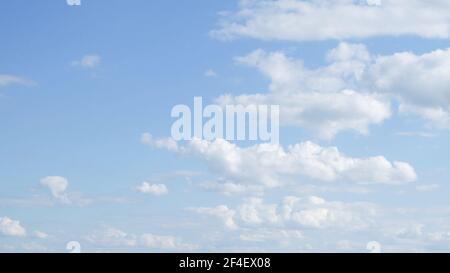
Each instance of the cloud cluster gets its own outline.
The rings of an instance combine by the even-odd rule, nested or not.
[[[365,82],[367,86],[380,91],[391,94],[401,101],[400,111],[404,113],[412,113],[420,116],[429,122],[429,125],[439,129],[450,129],[450,85],[450,49],[438,50],[419,55],[409,52],[405,52],[397,53],[392,55],[375,57],[373,62],[367,65],[367,69]]]
[[[243,57],[237,58],[237,62],[256,68],[271,80],[268,93],[248,94],[234,96],[224,95],[217,98],[217,102],[223,105],[230,104],[273,104],[280,105],[280,120],[282,125],[300,126],[311,131],[321,138],[330,139],[340,132],[349,130],[366,135],[371,124],[380,124],[391,116],[391,100],[399,101],[399,113],[414,114],[426,120],[429,127],[440,129],[450,129],[450,92],[448,88],[450,81],[450,49],[435,51],[420,55],[407,52],[377,56],[371,55],[363,44],[355,44],[341,43],[327,54],[328,65],[314,69],[305,68],[300,60],[290,58],[281,52],[268,53],[262,50],[257,50]]]
[[[449,213],[448,208],[397,208],[382,206],[373,203],[349,201],[331,201],[314,195],[294,196],[283,197],[279,202],[265,200],[253,197],[244,199],[242,203],[232,206],[221,205],[213,207],[195,207],[188,210],[201,216],[217,220],[217,224],[221,225],[226,232],[221,232],[223,240],[230,241],[236,251],[242,251],[252,246],[261,251],[333,251],[367,251],[366,246],[370,240],[376,240],[381,244],[384,252],[415,252],[446,251],[450,240],[449,223],[446,219]]]
[[[225,205],[218,205],[220,206],[209,208],[211,207],[203,207],[189,208],[189,210],[200,214],[216,217],[221,220],[224,224],[227,229],[234,230],[238,228],[238,227],[234,219],[236,212]]]
[[[363,38],[379,36],[389,36],[412,35],[428,38],[450,38],[450,16],[447,11],[450,7],[450,3],[445,0],[422,1],[418,0],[287,0],[239,0],[239,9],[235,12],[224,13],[218,29],[212,31],[212,35],[220,39],[232,39],[238,37],[247,37],[264,40],[282,40],[297,41],[358,38]]]
[[[283,181],[290,177],[305,177],[324,182],[343,181],[364,184],[372,183],[391,184],[402,184],[415,181],[417,177],[413,167],[404,162],[391,162],[381,156],[362,158],[355,158],[344,155],[335,147],[323,147],[311,142],[306,142],[290,145],[286,149],[276,144],[258,144],[246,148],[242,148],[223,139],[218,139],[214,141],[195,139],[191,141],[187,141],[185,145],[177,146],[176,151],[181,154],[197,157],[204,161],[211,169],[228,183],[241,184],[257,184],[267,187],[275,187],[283,185]]]
[[[139,246],[151,249],[174,250],[188,250],[196,248],[194,245],[186,244],[179,239],[173,236],[157,235],[149,233],[145,233],[140,235],[130,234],[123,231],[115,228],[109,227],[102,231],[98,231],[85,237],[87,241],[94,244],[103,246],[130,247],[137,247]]]
[[[342,43],[339,47],[330,51],[327,57],[329,65],[312,70],[304,67],[301,61],[289,58],[283,52],[276,52],[268,53],[262,50],[257,50],[244,57],[237,58],[238,63],[257,68],[262,73],[271,80],[268,93],[233,96],[229,95],[224,95],[218,98],[217,102],[222,105],[233,104],[241,104],[245,105],[258,104],[280,105],[280,121],[282,125],[300,126],[309,130],[321,138],[330,139],[342,131],[354,131],[361,134],[367,134],[371,124],[380,124],[391,116],[390,102],[388,98],[376,92],[364,92],[359,85],[367,64],[371,57],[363,45],[354,45]]]
[[[330,228],[335,229],[356,230],[360,230],[368,228],[373,225],[375,217],[379,214],[379,209],[376,205],[369,203],[358,203],[330,202],[316,196],[301,197],[287,196],[282,200],[281,204],[267,204],[260,198],[248,198],[245,202],[235,209],[231,209],[224,205],[211,208],[204,207],[196,208],[190,208],[190,210],[197,213],[214,217],[221,220],[226,228],[232,230],[236,230],[240,228],[244,228],[263,226],[265,227],[270,226],[280,228],[294,226],[300,229],[325,229]]]

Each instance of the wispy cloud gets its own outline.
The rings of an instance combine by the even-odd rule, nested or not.
[[[397,136],[412,137],[418,137],[429,138],[433,138],[437,136],[437,134],[428,132],[418,131],[405,131],[401,132],[397,132],[396,134]]]
[[[73,66],[77,66],[82,67],[87,69],[91,69],[96,67],[100,65],[101,63],[101,58],[99,55],[95,54],[90,54],[84,56],[79,60],[72,61],[71,64]]]
[[[16,76],[14,75],[0,74],[0,87],[5,87],[11,85],[23,85],[30,86],[35,84],[33,81],[26,79],[22,77]]]
[[[217,72],[212,69],[208,69],[204,72],[204,76],[207,77],[216,77],[218,76]]]

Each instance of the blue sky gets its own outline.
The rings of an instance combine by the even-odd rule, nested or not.
[[[66,242],[79,241],[84,251],[164,252],[169,251],[336,251],[367,252],[366,243],[377,240],[385,251],[447,251],[450,240],[449,168],[450,90],[449,47],[450,19],[442,12],[448,4],[442,0],[423,7],[420,1],[329,1],[323,0],[181,1],[104,1],[82,0],[81,6],[68,6],[65,0],[17,1],[0,3],[0,252],[66,252]],[[229,94],[235,102],[250,104],[254,98],[242,98],[242,94],[259,94],[267,104],[280,104],[282,114],[279,149],[284,156],[255,152],[261,143],[243,142],[177,143],[188,152],[173,151],[155,143],[170,136],[172,106],[179,104],[193,105],[194,96],[202,96],[205,103],[218,102],[223,94]],[[347,19],[335,23],[328,17],[318,23],[312,19],[331,14],[340,15],[338,7],[349,12]],[[411,14],[392,19],[391,13],[403,7]],[[143,183],[164,187],[167,191],[143,190]],[[381,19],[360,19],[357,10]],[[279,185],[275,187],[264,185],[265,179],[275,179]],[[140,141],[143,133],[152,134],[152,141]],[[258,161],[265,156],[274,156],[274,162]],[[303,12],[303,4],[311,5],[310,14]],[[390,31],[380,26],[380,20],[391,26]],[[227,153],[242,160],[234,163]],[[290,150],[289,146],[299,144],[299,150]],[[328,135],[332,123],[337,129]],[[362,29],[353,29],[356,22]],[[350,95],[342,90],[353,90]],[[199,145],[206,145],[206,152]]]

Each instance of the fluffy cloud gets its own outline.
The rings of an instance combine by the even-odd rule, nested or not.
[[[224,13],[219,29],[212,31],[212,35],[221,39],[232,39],[236,37],[247,37],[265,40],[288,40],[297,41],[335,39],[362,38],[377,36],[387,36],[414,35],[426,38],[450,38],[450,15],[446,11],[450,9],[450,3],[445,0],[422,1],[417,0],[286,0],[239,0],[239,10],[233,13]]]
[[[303,127],[313,132],[320,137],[330,139],[342,131],[350,130],[363,134],[368,133],[370,124],[380,124],[391,116],[390,105],[392,100],[399,101],[399,112],[405,114],[413,114],[426,120],[430,128],[450,129],[450,92],[448,88],[450,84],[450,49],[435,51],[420,55],[408,52],[377,56],[370,54],[364,45],[356,44],[340,43],[339,46],[329,52],[326,58],[328,65],[314,69],[306,69],[300,60],[290,58],[281,52],[268,53],[259,49],[243,57],[237,58],[237,62],[256,68],[271,80],[268,93],[232,96],[224,95],[217,99],[218,104],[273,104],[280,105],[280,119],[282,125],[291,125]]]
[[[227,229],[234,230],[238,228],[234,220],[235,212],[235,211],[230,209],[226,206],[225,205],[221,205],[216,207],[211,208],[207,207],[191,208],[188,209],[190,210],[200,214],[212,216],[222,220],[222,221]]]
[[[273,52],[269,53],[262,50],[258,49],[245,56],[236,58],[237,63],[257,68],[262,73],[271,80],[270,89],[273,92],[284,94],[303,92],[334,92],[354,87],[350,83],[357,81],[361,78],[367,63],[372,58],[364,45],[356,44],[341,43],[336,47],[328,52],[326,58],[329,65],[315,69],[309,69],[304,66],[301,60],[294,59],[287,56],[282,52]]]
[[[67,195],[66,191],[68,187],[69,183],[67,179],[63,177],[57,176],[47,176],[49,177],[42,178],[41,181],[41,185],[47,187],[50,191],[53,197],[60,201],[64,203],[70,203],[70,201]]]
[[[154,139],[152,135],[148,133],[144,133],[141,137],[141,143],[142,143],[149,146],[157,148],[164,148],[170,151],[177,151],[178,149],[178,145],[176,141],[175,141],[171,138],[166,138]]]
[[[408,52],[397,53],[392,55],[376,57],[373,62],[368,65],[365,81],[368,86],[383,92],[391,94],[399,99],[401,103],[400,108],[400,112],[417,114],[430,122],[430,125],[440,129],[450,129],[450,85],[450,49],[438,50],[419,55]]]
[[[366,67],[366,63],[370,61],[370,56],[363,45],[354,45],[342,43],[337,48],[330,51],[327,58],[330,65],[313,70],[305,68],[301,61],[292,59],[281,52],[268,53],[262,50],[257,50],[244,57],[237,58],[238,62],[258,69],[267,77],[271,79],[270,92],[265,94],[242,95],[238,96],[224,95],[218,98],[217,102],[222,105],[233,104],[241,104],[245,105],[258,104],[280,105],[280,120],[282,125],[290,125],[303,127],[311,131],[320,137],[328,139],[332,138],[339,132],[349,130],[364,134],[368,134],[370,124],[379,124],[391,116],[390,103],[387,97],[374,92],[358,92],[351,89],[360,88],[359,83]]]
[[[374,220],[379,213],[379,208],[373,204],[367,203],[357,203],[329,202],[319,197],[313,196],[300,198],[300,197],[289,196],[284,198],[281,204],[267,204],[260,198],[249,198],[236,209],[231,209],[223,205],[212,208],[193,208],[192,211],[203,214],[213,216],[222,220],[226,228],[234,230],[241,228],[245,228],[261,226],[270,226],[282,228],[286,226],[295,226],[299,228],[320,229],[335,228],[347,230],[360,230],[368,228],[374,224]]]
[[[242,221],[246,223],[253,224],[272,223],[276,223],[280,221],[280,217],[277,211],[277,204],[265,204],[261,198],[249,198],[246,203],[243,204],[239,209],[239,214]]]
[[[386,252],[440,252],[448,250],[448,243],[450,239],[450,222],[446,220],[450,210],[444,207],[422,208],[403,208],[385,207],[366,202],[344,201],[332,201],[313,195],[304,196],[287,196],[278,201],[270,201],[259,198],[246,198],[241,204],[230,206],[223,205],[214,207],[190,208],[191,211],[220,220],[224,228],[231,232],[218,232],[214,229],[214,233],[205,235],[218,239],[214,234],[220,233],[222,241],[233,245],[238,252],[247,249],[263,251],[318,251],[333,252],[340,251],[365,252],[368,242],[373,240],[378,241]],[[226,211],[227,218],[221,218],[222,211]],[[226,223],[233,223],[233,228],[229,228]]]
[[[357,203],[329,202],[317,196],[301,197],[289,196],[284,198],[281,205],[275,204],[268,205],[263,203],[263,199],[253,198],[249,200],[240,207],[240,215],[243,222],[255,224],[291,223],[304,228],[312,228],[319,229],[330,228],[355,229],[360,229],[368,227],[373,222],[372,218],[376,216],[378,209],[375,205],[367,203]]]
[[[70,64],[73,66],[79,66],[84,68],[91,69],[97,67],[101,62],[101,58],[99,55],[95,54],[89,54],[91,55],[86,55],[81,58],[81,60],[74,61]]]
[[[380,124],[391,115],[389,102],[380,98],[376,95],[364,94],[360,94],[351,90],[345,90],[338,92],[329,94],[317,92],[282,95],[275,94],[263,95],[244,95],[235,97],[223,96],[218,99],[221,104],[239,104],[246,105],[257,104],[280,105],[280,114],[282,125],[293,125],[306,128],[313,132],[319,137],[325,139],[331,139],[338,133],[342,131],[351,130],[355,131],[361,134],[369,134],[369,124]]]
[[[373,218],[378,214],[378,209],[375,205],[368,203],[355,203],[333,202],[328,202],[321,198],[313,196],[306,198],[286,197],[283,202],[283,209],[284,217],[302,226],[312,228],[341,228],[349,230],[355,230],[367,228],[373,223]]]
[[[168,194],[168,190],[165,184],[152,184],[148,182],[144,182],[139,186],[138,185],[137,190],[142,193],[147,194],[149,194],[157,196]]]
[[[3,235],[18,237],[22,237],[26,236],[26,232],[25,228],[21,226],[20,222],[16,220],[13,220],[7,217],[0,217],[0,233],[5,234]]]
[[[223,139],[212,141],[194,139],[179,147],[177,151],[182,154],[195,156],[206,162],[210,168],[226,181],[236,184],[258,184],[267,187],[274,187],[282,185],[282,181],[291,176],[302,176],[321,181],[331,182],[336,181],[343,181],[366,184],[366,183],[401,184],[415,181],[417,176],[413,168],[406,162],[391,162],[381,156],[362,158],[354,158],[344,155],[335,147],[322,147],[312,142],[305,142],[288,146],[287,150],[278,144],[259,144],[245,148],[241,148]]]

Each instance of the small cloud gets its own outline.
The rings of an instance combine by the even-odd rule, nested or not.
[[[57,176],[49,176],[42,179],[41,180],[41,185],[47,187],[50,191],[53,197],[57,199],[63,203],[70,203],[70,201],[67,195],[66,191],[68,187],[69,183],[67,179],[63,177]]]
[[[205,77],[217,77],[218,75],[213,69],[209,69],[205,71],[204,74]]]
[[[79,66],[84,68],[91,69],[97,67],[101,62],[101,58],[99,55],[95,54],[89,54],[91,55],[86,55],[81,58],[81,60],[77,60],[72,62],[71,65],[74,66]]]
[[[41,239],[45,239],[49,237],[49,235],[43,232],[39,231],[36,231],[33,233],[35,237]]]
[[[22,227],[19,221],[11,219],[7,217],[0,217],[0,233],[9,236],[19,237],[23,237],[26,236],[26,231],[24,227]]]
[[[138,185],[137,190],[142,193],[147,194],[156,195],[154,196],[159,196],[163,195],[168,194],[168,188],[163,184],[152,184],[148,182],[143,182],[139,187]]]
[[[66,177],[56,176],[47,176],[49,177],[42,178],[40,182],[42,186],[47,187],[50,191],[51,194],[55,200],[63,204],[70,205],[82,206],[86,206],[91,204],[95,201],[89,197],[85,197],[82,193],[76,192],[68,192],[67,190],[69,186],[69,182]],[[102,198],[98,198],[97,200],[102,200]]]
[[[81,4],[81,0],[66,0],[67,4],[67,5],[72,6],[80,6]]]

